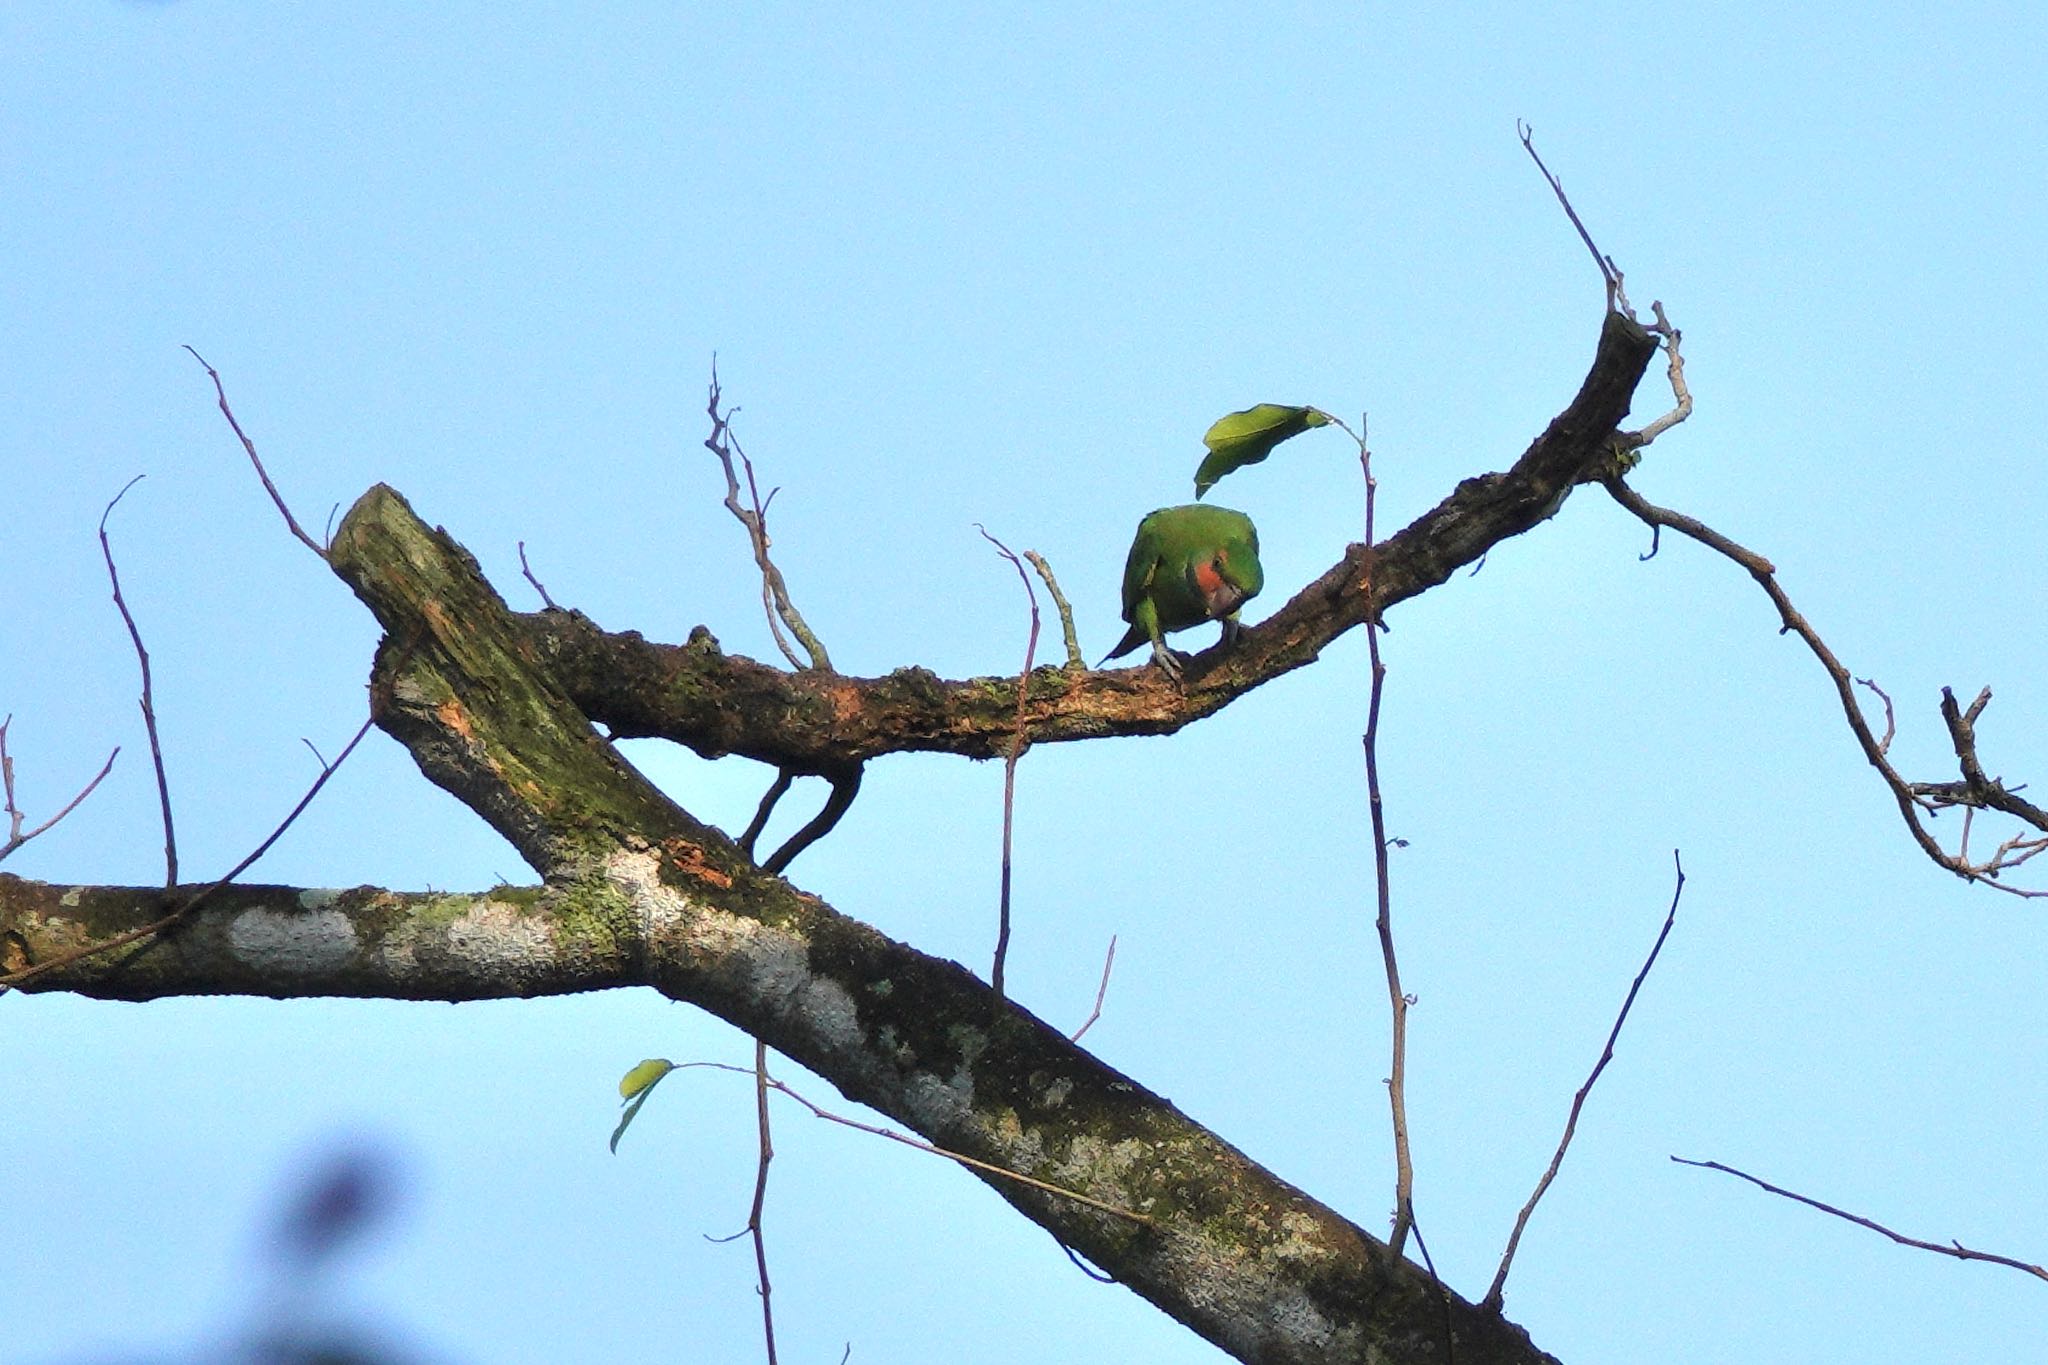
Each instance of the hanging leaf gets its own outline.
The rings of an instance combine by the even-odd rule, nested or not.
[[[1203,440],[1210,453],[1199,466],[1195,479],[1195,494],[1198,500],[1224,476],[1241,467],[1264,460],[1280,442],[1329,422],[1328,415],[1313,407],[1264,403],[1227,415],[1211,425]]]
[[[665,1059],[647,1059],[638,1064],[626,1073],[618,1085],[626,1109],[610,1139],[609,1148],[614,1155],[621,1138],[658,1082],[676,1067]]]

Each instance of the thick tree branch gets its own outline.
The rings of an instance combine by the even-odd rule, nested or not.
[[[1441,1359],[1444,1301],[1432,1280],[1359,1228],[1275,1176],[1014,1004],[998,1010],[989,988],[958,965],[919,954],[753,866],[729,840],[672,803],[615,755],[529,648],[530,637],[457,544],[420,523],[395,493],[379,487],[360,500],[336,533],[329,560],[387,629],[371,691],[378,724],[408,746],[425,775],[465,800],[544,874],[545,890],[405,899],[374,890],[322,894],[233,887],[164,939],[46,974],[31,987],[122,998],[189,993],[475,998],[646,984],[711,1011],[941,1147],[1148,1215],[1143,1226],[998,1177],[990,1187],[1061,1241],[1221,1348],[1249,1362]],[[24,964],[157,911],[162,892],[64,889],[0,877],[0,946]],[[1547,1361],[1516,1327],[1452,1299],[1457,1358],[1465,1364]]]
[[[1658,343],[1652,333],[1617,313],[1607,314],[1593,363],[1576,397],[1507,471],[1466,479],[1441,503],[1373,549],[1351,545],[1336,564],[1228,650],[1199,653],[1189,668],[1184,692],[1149,667],[1090,672],[1044,666],[1031,672],[1024,700],[1025,725],[1032,744],[1120,735],[1167,735],[1222,708],[1248,691],[1314,661],[1335,639],[1366,620],[1368,571],[1381,611],[1435,587],[1503,541],[1554,515],[1574,486],[1618,472],[1622,449],[1616,434]],[[1014,676],[945,680],[922,668],[905,668],[879,678],[853,678],[810,670],[790,672],[725,652],[701,626],[680,646],[652,643],[636,632],[608,633],[575,611],[518,617],[523,646],[539,655],[581,709],[620,737],[667,737],[709,757],[739,754],[799,773],[819,773],[893,752],[929,751],[992,759],[1005,754],[1017,727],[1018,695]]]

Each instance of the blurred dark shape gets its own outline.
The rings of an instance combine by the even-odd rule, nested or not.
[[[309,1275],[341,1248],[374,1228],[401,1203],[397,1169],[389,1154],[358,1140],[310,1164],[296,1190],[289,1196],[272,1234],[280,1274]]]

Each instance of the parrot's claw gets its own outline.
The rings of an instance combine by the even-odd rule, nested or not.
[[[1155,664],[1177,685],[1183,684],[1182,657],[1161,642],[1154,642],[1151,662]]]

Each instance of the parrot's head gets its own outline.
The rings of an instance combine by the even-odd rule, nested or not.
[[[1198,561],[1194,569],[1194,582],[1204,601],[1206,614],[1210,619],[1221,620],[1230,616],[1263,588],[1263,573],[1254,544],[1238,541],[1220,546],[1210,555]]]

